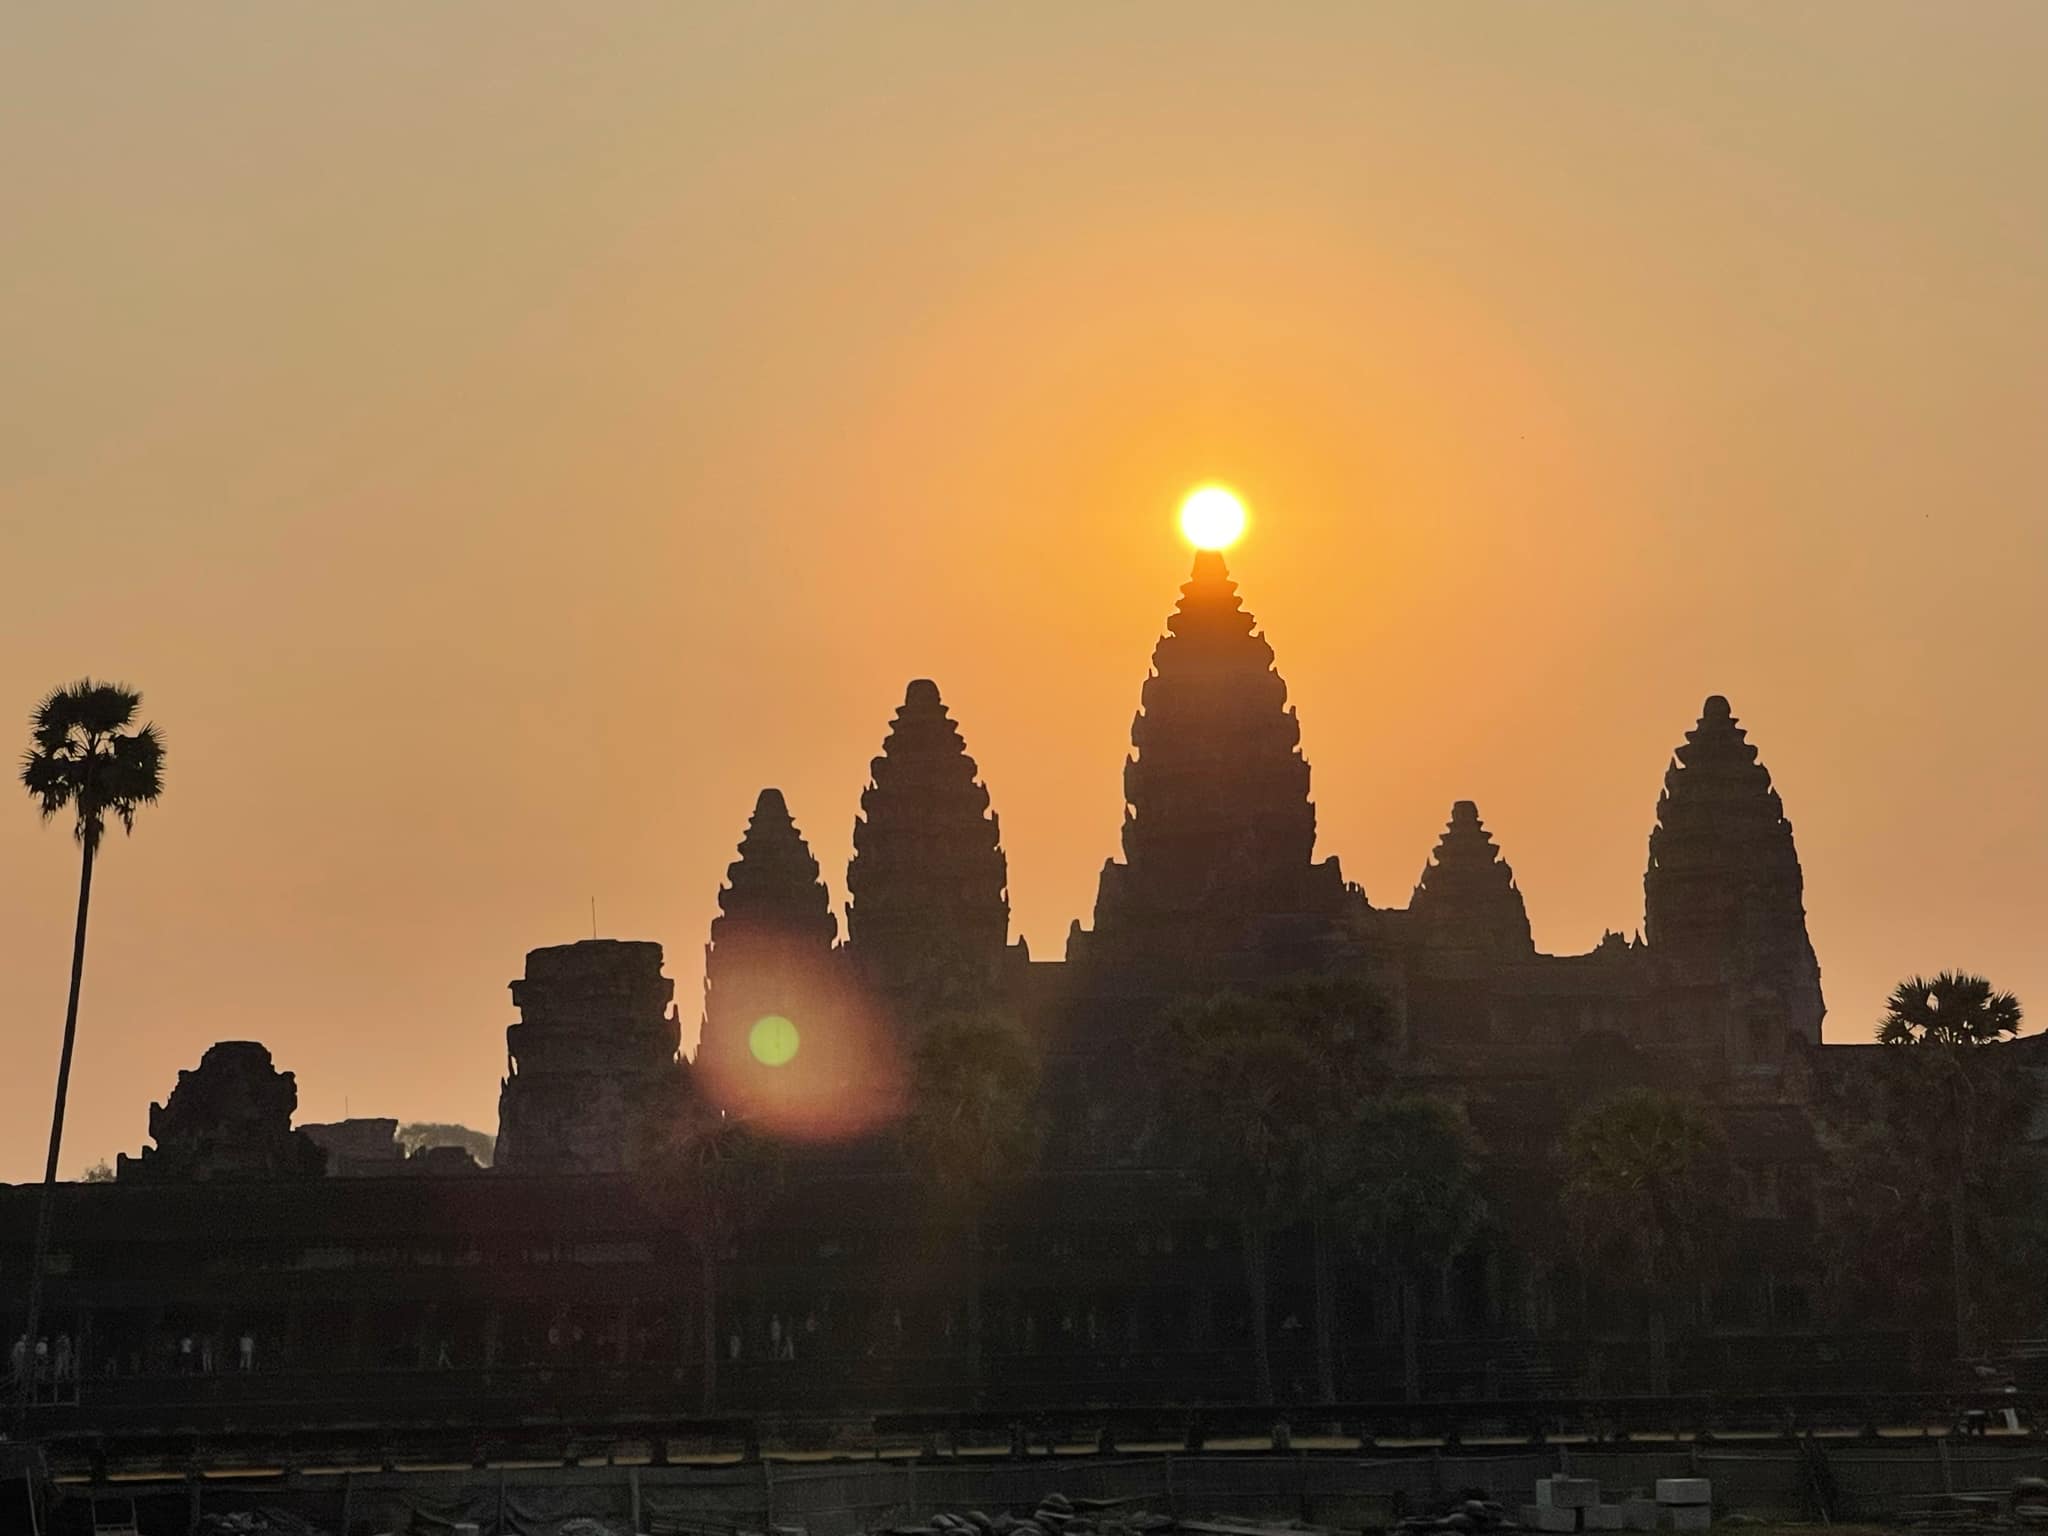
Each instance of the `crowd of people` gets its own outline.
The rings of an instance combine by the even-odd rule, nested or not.
[[[54,1343],[47,1337],[38,1338],[32,1348],[26,1334],[17,1337],[9,1353],[9,1386],[16,1388],[24,1381],[31,1382],[35,1396],[59,1399],[76,1392],[79,1360],[69,1333],[60,1333]]]
[[[185,1333],[179,1335],[170,1347],[170,1362],[173,1373],[182,1375],[213,1374],[222,1367],[222,1352],[214,1335]],[[233,1368],[243,1372],[255,1369],[256,1342],[252,1332],[245,1329],[233,1343]]]

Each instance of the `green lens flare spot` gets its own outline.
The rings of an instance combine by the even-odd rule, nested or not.
[[[763,1065],[774,1067],[785,1065],[797,1055],[800,1046],[799,1032],[791,1020],[778,1014],[769,1014],[756,1021],[749,1032],[749,1048],[754,1058]]]

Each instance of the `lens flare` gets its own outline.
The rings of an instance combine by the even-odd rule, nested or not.
[[[748,1047],[755,1060],[766,1066],[777,1067],[786,1065],[796,1057],[800,1046],[799,1032],[791,1020],[779,1014],[769,1014],[756,1021],[749,1031]]]
[[[1233,544],[1244,532],[1247,516],[1243,502],[1229,487],[1219,484],[1208,484],[1196,488],[1183,500],[1179,513],[1179,525],[1184,536],[1198,549],[1221,550]]]

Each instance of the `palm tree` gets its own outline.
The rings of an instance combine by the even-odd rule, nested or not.
[[[2020,1033],[2024,1013],[2014,994],[1996,992],[1984,977],[1944,971],[1931,980],[1915,976],[1896,986],[1876,1034],[1880,1044],[1967,1047],[1990,1043]]]
[[[1280,1229],[1320,1215],[1330,1186],[1330,1157],[1335,1128],[1350,1111],[1351,1076],[1330,1058],[1330,1015],[1318,1009],[1306,1016],[1326,1027],[1303,1029],[1301,1015],[1267,997],[1225,992],[1170,1013],[1158,1057],[1167,1066],[1158,1087],[1169,1097],[1162,1109],[1183,1136],[1198,1175],[1213,1198],[1235,1215],[1239,1228],[1250,1314],[1255,1394],[1262,1404],[1274,1400],[1268,1323],[1268,1259],[1272,1238]]]
[[[699,1259],[702,1359],[702,1411],[708,1414],[716,1410],[718,1383],[718,1306],[720,1268],[735,1240],[771,1206],[780,1191],[783,1170],[779,1150],[742,1120],[704,1105],[692,1104],[656,1162],[669,1202],[677,1211]]]
[[[1203,1094],[1207,1132],[1196,1160],[1211,1190],[1235,1215],[1239,1225],[1254,1354],[1254,1393],[1259,1404],[1274,1402],[1269,1326],[1268,1263],[1273,1234],[1300,1219],[1310,1182],[1309,1166],[1316,1141],[1309,1090],[1316,1068],[1314,1056],[1297,1041],[1269,1033],[1245,1037],[1203,1058],[1202,1067],[1211,1089]],[[1213,1091],[1227,1082],[1235,1087],[1219,1096]]]
[[[31,716],[31,744],[23,759],[20,779],[47,821],[69,808],[81,854],[81,873],[66,1016],[43,1186],[32,1255],[26,1322],[31,1348],[38,1334],[44,1269],[47,1259],[69,1078],[74,1054],[93,872],[110,814],[131,834],[137,809],[158,800],[162,790],[163,743],[153,724],[131,730],[141,696],[122,686],[98,683],[88,678],[50,693]],[[17,1415],[25,1415],[30,1390],[24,1382],[17,1403]]]
[[[1477,1142],[1458,1111],[1436,1100],[1413,1096],[1376,1099],[1362,1105],[1344,1141],[1344,1173],[1339,1192],[1344,1225],[1358,1248],[1396,1281],[1399,1299],[1405,1395],[1410,1402],[1420,1398],[1419,1323],[1419,1279],[1440,1273],[1472,1244],[1487,1216],[1479,1183]]]
[[[1580,1115],[1567,1131],[1564,1206],[1583,1266],[1606,1265],[1637,1290],[1650,1306],[1652,1391],[1662,1394],[1669,1391],[1666,1316],[1678,1287],[1697,1278],[1710,1254],[1726,1187],[1723,1144],[1717,1128],[1691,1103],[1646,1089],[1633,1089]]]
[[[1931,980],[1914,975],[1895,988],[1876,1033],[1880,1044],[1914,1051],[1913,1063],[1925,1078],[1913,1096],[1922,1117],[1933,1111],[1934,1146],[1930,1150],[1943,1178],[1948,1224],[1949,1256],[1957,1353],[1970,1354],[1973,1328],[1968,1255],[1970,1176],[1988,1139],[1981,1134],[1984,1102],[1990,1092],[1975,1058],[1978,1049],[2019,1033],[2024,1015],[2013,994],[1997,992],[1984,977],[1944,971]]]
[[[1038,1062],[1021,1032],[1008,1017],[987,1010],[950,1010],[928,1021],[914,1050],[910,1099],[901,1130],[915,1172],[935,1191],[954,1225],[964,1229],[963,1284],[970,1380],[980,1389],[983,1351],[982,1217],[998,1187],[1028,1170],[1036,1156],[1039,1128],[1031,1109],[1038,1079]]]
[[[1332,1254],[1343,1238],[1333,1231],[1332,1215],[1342,1203],[1343,1186],[1351,1171],[1346,1163],[1343,1129],[1356,1104],[1383,1090],[1388,1074],[1388,1055],[1394,1036],[1392,1014],[1381,994],[1353,978],[1304,976],[1282,981],[1260,993],[1273,1027],[1306,1044],[1317,1057],[1322,1086],[1314,1101],[1317,1119],[1311,1128],[1304,1173],[1311,1182],[1303,1196],[1312,1238],[1314,1336],[1319,1396],[1324,1403],[1336,1401],[1336,1289]]]

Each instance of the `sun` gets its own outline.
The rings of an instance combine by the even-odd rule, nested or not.
[[[1185,497],[1179,511],[1179,526],[1184,536],[1198,549],[1221,550],[1233,544],[1243,533],[1247,518],[1245,506],[1236,493],[1224,485],[1213,483],[1197,487]]]

